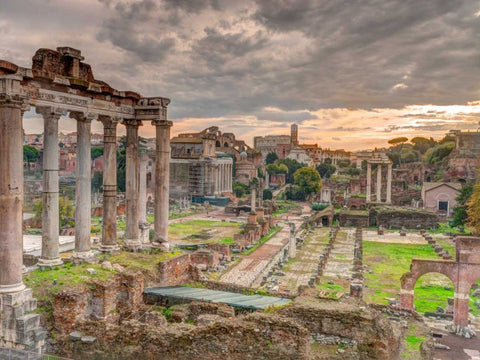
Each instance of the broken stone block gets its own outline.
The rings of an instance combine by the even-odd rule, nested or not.
[[[70,339],[73,341],[77,341],[81,340],[83,335],[82,334],[81,332],[77,331],[72,331],[69,335]]]
[[[86,270],[88,274],[93,276],[97,274],[96,270],[92,268],[87,268]]]
[[[96,337],[90,336],[84,336],[80,338],[83,343],[89,344],[94,343],[96,341]]]

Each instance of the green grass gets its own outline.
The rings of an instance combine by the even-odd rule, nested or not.
[[[189,221],[182,222],[171,224],[169,226],[169,237],[176,240],[179,240],[189,235],[192,235],[201,231],[205,229],[210,229],[214,228],[227,230],[232,233],[227,235],[233,235],[234,232],[235,234],[240,226],[240,223],[228,222],[217,221],[203,220],[191,220]],[[228,237],[223,234],[220,238]]]
[[[367,287],[364,293],[364,297],[367,302],[383,303],[387,305],[388,301],[384,298],[395,298],[398,294],[400,290],[400,278],[404,273],[409,271],[412,258],[438,259],[437,255],[429,245],[382,243],[368,241],[364,241],[363,246],[364,254],[363,261],[373,273],[365,273],[365,284]]]
[[[433,230],[429,230],[429,233],[436,234],[443,234],[447,232],[449,232],[454,235],[464,235],[471,234],[471,231],[466,228],[465,227],[464,232],[460,232],[458,228],[451,227],[449,224],[445,223],[440,223],[436,229],[432,231]]]
[[[249,249],[244,250],[239,254],[244,255],[248,255],[252,253],[254,251],[260,246],[271,239],[272,237],[282,229],[282,227],[278,226],[270,228],[269,233],[259,239],[257,243]]]
[[[422,334],[417,325],[413,324],[410,324],[405,334],[404,340],[405,348],[403,353],[401,357],[404,359],[418,359],[420,356],[420,347],[423,341],[427,338]]]
[[[234,239],[230,237],[226,237],[228,238],[223,238],[220,240],[220,244],[224,244],[225,245],[230,244],[234,242]]]

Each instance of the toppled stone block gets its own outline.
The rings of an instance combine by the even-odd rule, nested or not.
[[[83,343],[89,344],[93,343],[97,340],[96,337],[90,336],[84,336],[80,338]]]
[[[80,341],[82,338],[83,334],[81,332],[77,331],[73,331],[69,334],[70,340],[75,341]]]
[[[97,274],[96,270],[92,268],[87,268],[86,270],[88,274],[93,276]]]
[[[439,343],[434,343],[434,348],[437,349],[446,350],[450,350],[450,347],[446,345]]]
[[[102,269],[109,270],[113,270],[113,267],[110,261],[103,261],[101,265]]]

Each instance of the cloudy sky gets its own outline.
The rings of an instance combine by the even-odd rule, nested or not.
[[[474,0],[136,0],[0,0],[0,58],[31,68],[31,57],[39,47],[69,46],[81,49],[87,63],[91,64],[95,77],[121,90],[134,90],[146,96],[164,96],[172,99],[168,117],[174,121],[173,133],[198,130],[215,125],[251,143],[254,135],[287,134],[291,123],[299,124],[301,141],[331,148],[360,149],[386,145],[387,140],[397,136],[441,136],[451,129],[476,130],[480,124],[480,1]],[[41,132],[43,122],[33,113],[27,113],[25,120],[26,132]],[[63,120],[61,130],[75,130],[73,121]],[[141,131],[144,136],[153,135],[152,127],[145,125]],[[101,130],[101,125],[95,124],[95,130]]]

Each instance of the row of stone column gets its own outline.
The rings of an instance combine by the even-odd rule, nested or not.
[[[377,172],[376,195],[376,202],[381,202],[382,175],[382,164],[377,164]],[[386,203],[391,203],[391,197],[392,175],[392,164],[388,164],[387,178],[386,201]],[[371,176],[372,178],[371,169],[371,163],[367,161],[367,174],[366,197],[366,201],[369,202],[371,201]]]
[[[232,192],[232,170],[233,164],[225,164],[219,163],[217,169],[216,173],[215,186],[215,193],[220,194],[226,192]]]
[[[92,116],[79,112],[70,112],[70,117],[77,121],[77,149],[75,206],[75,246],[74,257],[88,261],[94,256],[90,249],[91,209],[91,120],[98,119],[104,124],[104,161],[103,184],[103,225],[101,251],[108,252],[118,250],[117,239],[117,176],[116,145],[117,119],[107,116]],[[43,198],[42,229],[42,253],[38,266],[54,266],[62,263],[59,257],[59,204],[58,161],[59,157],[58,142],[58,123],[60,116],[66,115],[66,111],[47,107],[39,107],[35,110],[44,117]],[[125,238],[127,248],[135,250],[141,246],[139,224],[146,221],[146,215],[140,209],[147,206],[140,199],[141,181],[146,181],[145,177],[140,180],[140,156],[138,146],[138,129],[141,124],[140,120],[123,120],[127,130],[126,141],[126,227]],[[156,177],[155,230],[154,245],[158,247],[168,247],[168,199],[170,146],[169,142],[171,122],[163,120],[151,123],[156,126]]]

